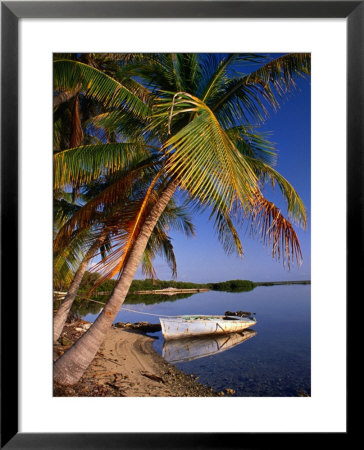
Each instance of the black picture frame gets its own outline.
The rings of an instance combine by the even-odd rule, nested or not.
[[[198,448],[265,448],[278,438],[281,448],[298,441],[297,433],[78,433],[18,433],[18,426],[18,326],[17,322],[18,312],[17,300],[18,290],[18,121],[18,23],[21,18],[245,18],[347,18],[347,244],[347,304],[356,291],[363,272],[363,193],[364,92],[364,1],[179,1],[119,1],[115,2],[99,1],[49,2],[45,1],[31,2],[1,2],[1,279],[6,281],[1,284],[1,384],[1,448],[14,449],[91,449]],[[332,433],[338,444],[349,437],[350,425],[349,421],[350,411],[348,403],[347,424],[347,433]],[[328,442],[327,433],[315,433],[315,443]],[[301,433],[299,443],[307,443],[313,436],[309,433]],[[11,294],[12,301],[6,301]],[[351,348],[348,344],[348,355]]]

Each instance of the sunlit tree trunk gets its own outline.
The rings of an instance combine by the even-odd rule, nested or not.
[[[68,101],[73,98],[73,97],[79,93],[79,89],[78,88],[76,89],[63,91],[58,93],[53,99],[53,107],[55,108],[61,104]]]
[[[90,260],[95,254],[97,250],[102,244],[105,239],[104,237],[101,237],[91,246],[87,253],[85,257],[82,261],[77,270],[74,278],[70,286],[66,296],[53,319],[53,338],[54,342],[57,341],[62,331],[73,303],[87,267]]]
[[[173,181],[166,187],[141,228],[139,235],[134,244],[129,256],[121,277],[115,286],[110,298],[103,310],[94,323],[89,329],[76,343],[55,362],[54,367],[54,379],[59,383],[65,385],[71,385],[77,383],[95,356],[123,303],[127,294],[149,239],[158,220],[174,193],[177,187],[177,182]]]

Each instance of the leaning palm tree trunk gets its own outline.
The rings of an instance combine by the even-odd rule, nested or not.
[[[105,239],[104,237],[100,237],[90,248],[87,253],[85,257],[82,261],[77,270],[74,278],[71,284],[67,294],[53,319],[53,338],[54,342],[57,341],[62,331],[68,315],[69,313],[86,270],[90,259],[94,256],[97,249],[102,244]]]
[[[134,244],[124,268],[120,280],[118,281],[108,302],[94,323],[84,335],[62,356],[54,363],[54,380],[59,383],[65,385],[71,385],[77,383],[91,362],[105,338],[107,332],[110,328],[125,299],[149,239],[158,220],[174,193],[177,187],[177,182],[171,181],[163,192],[141,228],[140,233]]]
[[[78,94],[80,90],[77,87],[76,89],[70,90],[66,90],[61,92],[53,98],[53,107],[55,108],[61,104],[70,100],[76,95]]]

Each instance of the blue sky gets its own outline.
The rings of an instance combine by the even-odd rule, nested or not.
[[[308,225],[306,230],[295,227],[300,242],[303,258],[303,263],[299,269],[296,264],[289,270],[283,267],[283,263],[272,260],[269,248],[265,248],[258,240],[254,240],[246,233],[240,233],[245,254],[242,259],[234,255],[227,256],[217,238],[212,225],[208,220],[208,213],[193,216],[193,222],[196,227],[196,237],[188,239],[180,233],[171,232],[178,270],[177,280],[197,282],[214,282],[232,279],[249,279],[255,281],[304,280],[310,279],[311,265],[310,203],[311,167],[311,130],[310,126],[311,118],[311,97],[310,80],[304,79],[298,79],[296,91],[287,98],[281,102],[280,108],[276,113],[272,112],[271,116],[259,130],[272,132],[270,139],[275,143],[278,154],[278,160],[276,168],[293,186],[301,197],[307,210],[308,220]],[[274,202],[281,209],[286,218],[288,210],[277,186],[274,191],[268,186],[263,191],[267,199]],[[154,261],[158,279],[171,280],[171,273],[166,263],[159,258]],[[144,278],[139,269],[135,278]]]

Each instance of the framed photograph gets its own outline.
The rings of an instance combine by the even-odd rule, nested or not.
[[[301,440],[348,437],[348,300],[364,267],[355,256],[362,252],[363,172],[364,5],[362,1],[283,1],[212,1],[12,2],[1,3],[1,203],[2,207],[1,274],[1,448],[189,448],[265,447],[272,439],[280,439],[280,445],[290,445],[299,433]],[[67,271],[81,244],[84,268],[71,303],[76,319],[58,332],[52,321],[55,296],[68,299],[79,269]],[[153,342],[165,372],[153,372],[145,357],[155,330],[148,329],[148,343],[137,341],[137,332],[123,329],[138,319],[157,329],[159,338]],[[132,354],[144,369],[112,370],[126,355],[113,353],[125,332],[134,340]],[[174,227],[195,233],[186,208],[191,207],[205,211],[197,222],[201,237],[189,246],[169,232]],[[121,311],[117,300],[129,291],[133,278],[135,297],[153,290],[154,300],[142,301],[128,297]],[[109,321],[115,335],[100,354],[101,328]],[[174,272],[181,262],[178,282],[162,282],[167,265]],[[249,223],[241,242],[234,224],[243,219]],[[248,261],[243,269],[236,268],[232,247]],[[268,247],[260,251],[248,243],[252,235]],[[87,287],[99,290],[90,309]],[[81,349],[69,358],[74,340]],[[93,354],[87,355],[97,337],[100,341]],[[267,199],[262,188],[269,179]],[[96,355],[92,371],[85,372]],[[168,265],[154,255],[163,254]],[[307,231],[296,231],[298,223]],[[287,162],[276,165],[277,157]],[[282,216],[285,206],[289,220]],[[283,273],[282,261],[289,266]],[[221,252],[214,249],[222,242]]]

